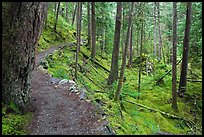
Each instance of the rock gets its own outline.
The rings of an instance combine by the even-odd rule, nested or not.
[[[72,85],[76,84],[73,80],[69,80],[68,83],[70,84],[74,84]]]
[[[49,82],[50,80],[50,84],[51,82],[53,84],[61,82],[60,81],[60,79],[56,78],[50,78]]]
[[[46,74],[48,73],[46,69],[44,69],[42,65],[39,65],[37,69],[38,70],[42,71],[45,75]]]
[[[69,81],[66,79],[62,79],[59,83],[59,85],[61,85],[67,83]]]
[[[85,90],[83,88],[82,90],[79,97],[80,97],[81,101],[83,99],[85,99]]]
[[[46,59],[45,61],[44,58],[40,63],[40,65],[42,65],[44,69],[48,69],[49,65]]]
[[[74,92],[75,88],[76,89],[75,85],[71,86],[70,85],[69,91]]]
[[[73,91],[76,93],[79,92],[77,89]]]

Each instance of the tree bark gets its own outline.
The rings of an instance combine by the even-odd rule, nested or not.
[[[56,17],[54,28],[54,29],[56,33],[56,29],[58,20],[59,11],[60,7],[60,2],[58,2],[58,5]]]
[[[26,109],[29,101],[30,96],[31,74],[34,67],[35,55],[36,49],[36,45],[39,39],[43,25],[45,17],[47,13],[47,8],[48,2],[3,2],[2,5],[2,102],[8,104],[13,101],[22,111]]]
[[[74,22],[77,9],[77,4],[76,2],[75,8],[73,12],[72,21],[72,27],[74,24]]]
[[[154,54],[156,58],[156,54],[157,48],[156,49],[157,46],[157,37],[156,33],[157,35],[156,31],[157,33],[156,28],[156,4],[154,4]]]
[[[122,87],[123,80],[124,74],[126,63],[127,50],[129,42],[130,32],[131,27],[132,23],[132,16],[134,4],[134,2],[132,2],[131,6],[131,10],[129,12],[128,28],[127,33],[126,42],[123,55],[122,60],[122,62],[120,74],[118,85],[115,95],[114,100],[118,101],[120,96],[120,94]]]
[[[133,32],[133,23],[131,27],[130,41],[129,50],[129,54],[128,67],[129,69],[132,65],[132,53],[133,55],[132,50],[132,46]]]
[[[88,18],[88,46],[92,47],[91,46],[91,22],[90,9],[90,2],[87,2]]]
[[[76,20],[77,24],[76,28],[77,30],[77,35],[76,33],[77,37],[77,43],[76,52],[76,56],[75,71],[75,79],[77,79],[77,70],[78,66],[77,68],[78,64],[78,53],[80,52],[80,48],[81,34],[81,18],[82,12],[81,14],[82,10],[82,3],[81,2],[77,2],[77,16]]]
[[[55,8],[54,6],[55,10],[55,15],[57,11],[57,2],[53,2],[55,3]]]
[[[172,50],[173,48],[172,54],[173,52],[172,65],[172,105],[173,109],[178,109],[177,103],[177,99],[176,84],[176,73],[177,69],[176,69],[177,51],[177,19],[178,21],[177,14],[177,3],[175,2],[173,2],[173,46]]]
[[[183,95],[186,91],[187,74],[188,64],[188,51],[189,47],[190,33],[191,20],[192,8],[191,10],[192,3],[190,2],[187,3],[186,18],[186,23],[185,34],[183,44],[183,55],[182,64],[181,71],[180,80],[179,87],[179,91],[178,93],[180,97],[183,97]]]
[[[92,44],[91,57],[94,61],[96,53],[96,37],[95,39],[96,35],[96,31],[95,16],[95,2],[92,2]]]
[[[142,51],[143,37],[143,20],[141,20],[141,24],[142,22],[141,27],[141,32],[140,45],[140,64],[139,69],[138,82],[138,92],[140,92],[140,89],[141,85],[140,87],[141,82],[141,78],[142,64]],[[143,17],[143,11],[142,13],[142,19]],[[139,96],[138,97],[139,99]]]
[[[159,39],[158,52],[158,59],[160,62],[162,58],[161,54],[162,50],[162,41],[161,34],[160,21],[160,13],[159,6],[159,2],[157,3],[156,1],[157,7],[157,11],[158,19],[157,17],[158,21],[158,25]]]
[[[120,36],[121,24],[122,8],[122,2],[117,2],[117,11],[115,25],[114,43],[114,45],[112,53],[112,59],[110,73],[108,79],[108,85],[110,85],[115,81],[118,79],[118,64],[119,54],[120,40]]]

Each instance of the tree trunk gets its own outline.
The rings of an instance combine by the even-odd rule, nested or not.
[[[191,18],[192,10],[191,8],[192,4],[193,3],[189,2],[187,3],[186,18],[186,23],[185,34],[183,44],[183,57],[182,62],[181,73],[180,77],[179,92],[180,97],[183,97],[184,92],[185,94],[186,88],[187,77],[188,61],[188,51],[189,47],[190,33]]]
[[[156,53],[157,47],[156,49],[157,45],[157,37],[156,33],[157,35],[156,31],[157,33],[156,28],[156,4],[154,4],[154,54],[156,58]]]
[[[178,69],[176,69],[177,51],[177,19],[178,21],[177,14],[177,3],[175,2],[173,2],[173,46],[172,50],[173,48],[172,54],[173,52],[172,65],[172,105],[173,109],[178,109],[177,103],[177,99],[176,96],[177,98],[176,87],[176,70]]]
[[[108,79],[108,84],[110,85],[115,81],[118,79],[118,65],[119,53],[120,41],[120,37],[121,23],[122,7],[122,2],[117,2],[117,11],[115,25],[114,43],[114,45],[112,53],[112,59],[110,73]]]
[[[13,101],[22,111],[26,109],[30,97],[31,73],[34,68],[35,54],[36,45],[39,39],[43,25],[45,17],[47,13],[47,8],[48,2],[3,2],[2,5],[2,102],[8,104]]]
[[[54,28],[55,32],[58,31],[56,29],[57,25],[59,12],[60,6],[60,2],[58,2],[58,5],[56,17]]]
[[[77,31],[77,35],[76,33],[77,37],[77,43],[76,52],[76,56],[75,71],[75,79],[77,79],[77,73],[78,59],[78,53],[80,52],[80,48],[81,34],[81,22],[82,8],[82,3],[81,2],[77,2],[77,19],[76,17],[77,27],[76,25],[77,29],[76,27]]]
[[[96,35],[96,31],[95,16],[95,2],[92,2],[92,47],[91,54],[91,58],[94,60],[96,52],[96,37],[95,39]]]
[[[133,23],[131,27],[130,41],[129,50],[129,54],[128,67],[129,69],[132,65],[132,46],[133,32]]]
[[[72,21],[72,27],[74,24],[74,22],[77,9],[77,4],[76,2],[75,8],[73,12]]]
[[[159,39],[158,52],[158,60],[161,61],[162,57],[161,57],[162,43],[161,33],[160,22],[160,13],[159,6],[159,2],[157,3],[156,1],[157,6],[157,10],[158,20],[158,25]]]
[[[115,95],[115,98],[113,98],[117,101],[119,100],[120,94],[122,87],[123,80],[124,74],[126,63],[127,50],[129,42],[130,32],[131,27],[132,23],[132,16],[134,4],[134,2],[132,2],[131,7],[131,9],[129,13],[128,28],[127,33],[126,42],[123,55],[122,60],[122,62],[120,74],[118,85]]]
[[[55,15],[57,11],[57,2],[53,2],[55,3],[55,8],[54,6],[55,10]]]
[[[92,47],[91,46],[91,22],[90,9],[90,2],[87,2],[88,18],[88,46]]]
[[[124,53],[125,41],[125,16],[124,7],[123,5],[123,10],[122,14],[123,18],[122,21],[123,19],[122,28],[122,43],[121,41],[122,47],[122,53]],[[125,5],[125,4],[126,3],[122,4]]]
[[[137,38],[136,51],[136,56],[140,55],[139,54],[139,29],[138,27],[137,34]]]
[[[68,23],[68,2],[65,2],[66,6],[66,20]]]
[[[142,66],[142,62],[141,64],[142,60],[142,48],[143,40],[142,42],[143,38],[143,20],[140,22],[142,23],[141,26],[141,32],[140,45],[140,63],[139,70],[138,83],[138,92],[140,92],[141,76]],[[143,11],[142,13],[142,19],[143,17]],[[139,96],[138,97],[139,99]]]

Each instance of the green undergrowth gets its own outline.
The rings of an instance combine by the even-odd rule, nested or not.
[[[12,103],[11,102],[9,106],[2,104],[2,135],[26,135],[28,134],[28,130],[27,132],[26,128],[31,119],[32,115],[33,114],[29,112],[24,114],[20,114],[20,113],[17,107]]]
[[[39,40],[38,45],[37,47],[39,52],[42,51],[43,51],[50,47],[54,45],[57,45],[66,43],[70,42],[75,41],[75,39],[74,34],[75,30],[73,25],[72,27],[70,23],[69,25],[61,15],[59,15],[58,20],[56,32],[54,30],[55,18],[56,18],[52,11],[48,10],[47,21],[46,25],[44,25],[42,32],[42,33]]]
[[[141,92],[138,94],[138,69],[136,68],[126,69],[125,74],[126,80],[123,84],[123,87],[121,93],[121,99],[120,103],[116,103],[113,99],[117,86],[117,81],[111,86],[107,86],[108,72],[95,63],[89,58],[90,52],[87,47],[81,46],[81,53],[79,55],[78,77],[77,84],[81,87],[87,87],[87,100],[94,102],[98,100],[102,101],[105,105],[103,107],[110,125],[113,130],[116,134],[135,134],[139,135],[148,134],[156,134],[159,132],[166,132],[174,134],[201,134],[202,122],[202,92],[201,83],[188,83],[187,90],[189,97],[195,95],[197,98],[197,107],[196,111],[192,100],[177,98],[179,111],[177,112],[172,109],[171,105],[172,101],[171,90],[171,74],[163,78],[163,84],[157,85],[155,81],[171,68],[170,65],[162,66],[163,65],[157,66],[159,70],[157,69],[151,74],[147,76],[144,72],[141,78]],[[52,74],[54,77],[72,79],[74,78],[75,54],[74,50],[67,47],[62,51],[58,51],[50,55],[50,59],[47,58],[49,65],[48,72]],[[195,117],[192,112],[195,112],[197,115],[196,127],[199,127],[198,130],[193,129],[193,125],[185,120],[173,118],[154,111],[149,110],[135,104],[131,104],[130,102],[141,104],[147,107],[186,119],[194,122]],[[103,59],[98,56],[97,55],[95,61],[102,65],[109,70],[110,67],[110,59]]]

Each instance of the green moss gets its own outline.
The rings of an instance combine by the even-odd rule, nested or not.
[[[16,111],[16,109],[13,105],[5,106],[2,104],[2,135],[23,135],[28,134],[28,131],[26,131],[26,128],[32,117],[32,113],[21,114],[17,114],[17,113],[12,111],[13,112],[9,112],[12,110],[9,109],[14,108],[15,108]]]

